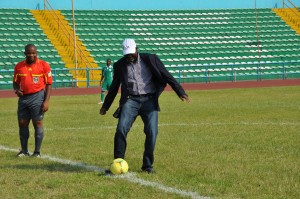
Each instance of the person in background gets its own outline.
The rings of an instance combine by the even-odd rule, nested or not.
[[[102,68],[102,73],[100,82],[101,90],[100,102],[97,104],[102,104],[104,100],[105,96],[105,91],[106,93],[111,85],[113,77],[113,67],[111,65],[111,59],[107,59],[106,64],[106,66]]]
[[[114,158],[120,158],[124,159],[127,144],[126,139],[127,135],[137,116],[141,116],[144,126],[144,132],[146,136],[144,146],[143,160],[141,168],[143,172],[150,173],[155,173],[153,168],[154,158],[154,152],[158,131],[158,111],[160,110],[158,100],[159,96],[163,91],[167,84],[169,84],[181,100],[189,102],[188,96],[181,86],[167,70],[156,54],[139,53],[135,41],[132,39],[125,39],[122,44],[124,56],[114,64],[114,74],[111,86],[100,110],[100,115],[105,115],[112,104],[118,92],[120,85],[121,89],[120,109],[118,117],[118,122],[116,132],[114,138]]]
[[[29,129],[29,125],[31,119],[32,121],[35,132],[35,146],[34,153],[31,155],[34,157],[40,157],[40,152],[43,139],[44,135],[44,131],[43,124],[44,113],[48,111],[49,106],[49,102],[52,85],[52,75],[50,65],[46,62],[37,58],[38,53],[37,48],[34,44],[29,44],[25,46],[25,52],[24,52],[26,59],[16,64],[14,71],[13,87],[15,94],[19,97],[18,102],[18,110],[17,110],[19,130],[19,136],[21,145],[21,149],[17,156],[20,157],[26,156],[30,156],[28,149]]]

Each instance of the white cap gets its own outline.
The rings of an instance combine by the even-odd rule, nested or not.
[[[132,39],[125,39],[122,44],[123,51],[123,55],[132,54],[134,54],[136,51],[136,44],[134,40]]]

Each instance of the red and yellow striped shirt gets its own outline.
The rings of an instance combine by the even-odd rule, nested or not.
[[[14,77],[13,81],[18,84],[19,84],[21,89],[23,90],[23,94],[30,94],[38,92],[43,89],[45,88],[46,84],[52,84],[52,75],[50,65],[46,62],[42,60],[38,59],[37,58],[35,63],[31,65],[27,65],[26,60],[20,62],[15,66],[14,73]]]

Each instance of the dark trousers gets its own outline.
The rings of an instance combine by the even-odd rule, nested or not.
[[[144,132],[146,136],[144,147],[143,162],[142,169],[151,168],[153,164],[154,160],[154,150],[157,136],[158,132],[158,112],[155,108],[155,101],[153,96],[135,97],[130,96],[122,107],[115,135],[114,142],[114,158],[124,158],[127,144],[126,139],[128,133],[133,123],[138,115],[140,115],[144,124]]]

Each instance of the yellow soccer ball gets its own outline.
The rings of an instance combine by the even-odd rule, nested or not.
[[[114,160],[111,165],[110,168],[111,173],[116,175],[119,174],[124,174],[128,172],[128,164],[125,160],[121,158],[118,158]]]

